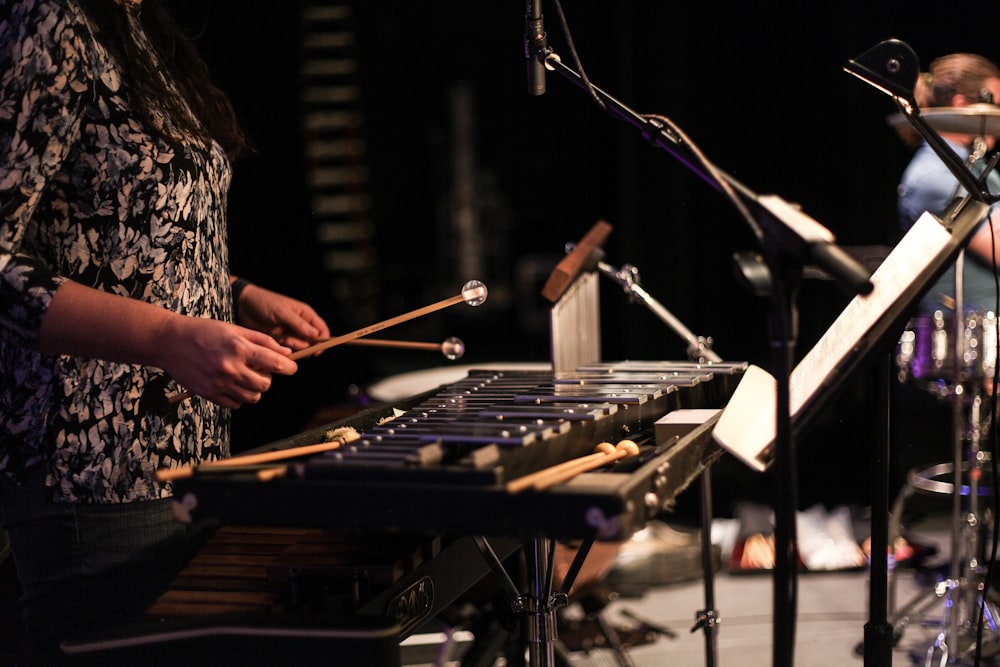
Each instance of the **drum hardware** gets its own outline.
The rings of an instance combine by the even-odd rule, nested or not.
[[[899,108],[901,119],[907,121],[912,127],[927,143],[960,184],[978,202],[990,202],[995,200],[984,180],[979,180],[946,143],[931,124],[935,121],[925,117],[925,111],[932,119],[935,115],[931,109],[920,110],[915,97],[914,83],[919,75],[919,57],[908,44],[898,39],[891,39],[883,41],[846,63],[844,70],[890,96]],[[966,127],[963,133],[971,135],[983,134],[974,127]],[[949,115],[949,111],[943,111],[938,118],[939,122]],[[891,116],[890,123],[897,117]]]
[[[997,336],[996,316],[992,313],[968,315],[964,302],[964,252],[962,248],[955,262],[952,300],[951,345],[947,345],[948,328],[942,311],[934,312],[929,350],[931,361],[929,369],[909,362],[920,359],[920,335],[901,337],[897,359],[903,380],[911,373],[919,378],[925,372],[939,376],[927,386],[950,401],[952,410],[953,481],[952,485],[951,564],[949,577],[934,588],[935,596],[943,601],[943,614],[936,639],[926,650],[924,665],[955,663],[963,656],[974,655],[977,663],[982,651],[981,633],[987,623],[995,640],[999,640],[996,611],[987,600],[983,589],[979,535],[986,528],[980,517],[978,484],[982,474],[983,458],[979,445],[990,421],[981,417],[983,388],[995,375]],[[903,119],[911,122],[957,179],[956,197],[962,187],[983,202],[995,201],[987,186],[987,176],[997,165],[996,157],[990,159],[978,180],[973,175],[972,166],[985,156],[986,137],[1000,135],[1000,109],[986,102],[965,107],[917,110],[914,100],[905,95],[897,98]],[[961,164],[952,150],[942,149],[941,140],[932,130],[971,135],[970,154]],[[961,494],[963,471],[967,472],[970,488],[968,495]],[[915,601],[901,608],[904,616],[917,605]],[[882,57],[886,43],[869,52]],[[893,637],[898,640],[901,633],[894,630]]]
[[[967,429],[971,435],[968,439],[973,449],[969,461],[976,461],[982,423],[978,418],[983,380],[965,378],[961,370],[963,355],[963,319],[966,313],[963,301],[964,251],[959,253],[955,266],[954,297],[954,359],[949,397],[952,403],[953,459],[951,554],[951,578],[941,586],[945,612],[937,639],[927,651],[925,665],[938,658],[941,663],[958,661],[960,654],[969,652],[969,646],[959,646],[959,636],[973,617],[978,631],[989,621],[993,634],[996,630],[994,618],[988,618],[986,602],[982,604],[982,611],[962,609],[962,605],[979,596],[968,591],[980,588],[970,583],[969,579],[978,579],[977,554],[972,546],[977,538],[976,531],[965,530],[963,524],[981,529],[978,514],[978,493],[968,494],[969,508],[963,523],[962,509],[963,434]],[[915,100],[912,82],[916,80],[917,56],[909,46],[897,40],[886,40],[850,62],[844,69],[892,96],[901,111],[899,117],[890,117],[890,123],[904,120],[910,123],[957,179],[956,192],[964,187],[971,196],[983,203],[997,201],[988,189],[986,177],[997,164],[993,158],[978,179],[969,167],[984,154],[986,136],[1000,135],[996,107],[984,102],[966,107],[919,110]],[[969,158],[964,164],[933,130],[975,136]],[[974,640],[971,647],[978,661],[982,645]],[[901,340],[900,348],[906,352],[914,340]],[[976,612],[962,619],[959,612]],[[971,400],[966,399],[967,388],[972,388]],[[970,471],[970,480],[977,478],[978,472]],[[960,564],[960,557],[967,559],[964,569]],[[941,377],[943,387],[949,380]],[[967,407],[972,414],[963,414]]]
[[[898,626],[892,634],[897,643],[911,619],[941,602],[942,614],[937,635],[925,652],[923,665],[951,664],[971,655],[979,656],[982,646],[977,636],[982,623],[1000,646],[1000,609],[986,598],[983,584],[984,562],[980,536],[987,530],[980,513],[981,482],[989,455],[979,447],[992,419],[983,405],[983,386],[994,378],[997,350],[997,321],[993,312],[966,312],[963,301],[964,249],[958,256],[955,265],[953,313],[963,313],[948,319],[940,309],[927,318],[914,318],[900,338],[896,357],[900,380],[915,379],[931,392],[951,402],[953,462],[911,473],[907,486],[899,495],[892,512],[889,540],[891,545],[898,532],[898,520],[906,500],[915,490],[951,494],[952,502],[950,574],[895,611],[895,575],[889,575],[889,610]],[[951,473],[953,480],[951,484],[936,483],[935,478],[944,472]]]
[[[895,641],[900,639],[907,625],[922,617],[938,604],[943,602],[938,634],[924,656],[926,665],[953,663],[976,648],[976,624],[980,609],[990,631],[996,634],[1000,620],[1000,608],[985,597],[981,577],[985,568],[985,549],[979,538],[987,527],[980,514],[980,500],[992,494],[992,481],[986,474],[991,456],[978,448],[990,419],[983,415],[983,400],[980,391],[973,389],[971,400],[966,400],[970,426],[964,436],[968,444],[968,456],[959,466],[957,471],[954,463],[944,463],[909,472],[906,485],[894,503],[889,530],[890,541],[900,534],[900,520],[908,500],[916,493],[950,496],[964,501],[965,506],[960,514],[952,519],[952,537],[958,544],[958,551],[953,551],[949,576],[938,581],[900,607],[896,607],[896,572],[891,570],[889,580],[889,607],[896,625]],[[952,482],[942,481],[951,477]]]
[[[528,620],[523,629],[527,656],[527,665],[555,664],[557,654],[565,662],[564,647],[558,640],[558,611],[568,605],[570,592],[596,539],[592,537],[583,540],[557,590],[553,586],[556,546],[556,542],[548,538],[538,538],[531,540],[525,549],[528,570],[529,588],[527,594],[522,594],[487,541],[477,537],[477,543],[483,556],[500,582],[508,603],[513,611]],[[634,667],[632,662],[615,629],[608,627],[598,611],[593,615],[621,667]]]
[[[932,128],[940,132],[955,133],[978,136],[1000,136],[1000,106],[989,103],[976,103],[961,107],[935,107],[921,110],[920,117]],[[909,122],[902,112],[888,116],[888,123],[895,128],[907,126]]]
[[[911,318],[899,339],[896,350],[897,377],[901,383],[912,380],[931,393],[943,398],[964,391],[963,383],[972,380],[982,382],[993,378],[996,361],[997,315],[990,311],[967,312],[961,323],[955,323],[953,318],[938,310],[930,315]],[[957,357],[960,361],[956,368],[955,361]],[[954,381],[958,372],[959,382]]]
[[[919,75],[919,61],[911,46],[899,40],[891,39],[882,42],[847,62],[843,70],[891,96],[904,118],[925,141],[970,196],[962,200],[963,205],[971,199],[983,205],[996,200],[989,190],[985,177],[978,179],[932,127],[934,113],[925,118],[918,107],[914,93],[914,83]],[[959,581],[958,563],[959,543],[958,528],[961,512],[960,478],[962,457],[960,428],[962,403],[953,396],[955,480],[953,499],[952,558],[952,582]],[[865,655],[891,660],[889,640],[895,635],[885,616],[881,616],[878,623],[871,623],[872,637],[866,632]],[[927,660],[931,660],[935,651],[942,653],[941,664],[956,659],[958,627],[957,614],[949,614],[942,637],[947,639],[928,650]],[[956,329],[965,311],[962,303],[961,272],[963,257],[960,251],[956,265],[955,313]],[[877,573],[881,584],[885,583],[885,563],[881,557],[872,559],[872,589],[874,593]],[[990,124],[973,121],[972,125],[958,128],[970,135],[984,135]],[[876,543],[873,525],[872,553],[888,553],[888,543]],[[962,386],[957,370],[954,387],[957,394]],[[944,110],[936,120],[943,121],[950,112]],[[954,609],[953,597],[945,602]],[[875,643],[881,651],[870,650]],[[960,350],[956,349],[956,359],[961,357]],[[991,161],[986,174],[996,163]],[[880,565],[876,574],[875,562]]]
[[[597,267],[600,272],[620,285],[631,300],[641,303],[669,327],[688,344],[687,352],[690,359],[700,363],[722,362],[722,358],[711,349],[712,339],[708,337],[698,336],[693,333],[677,318],[641,286],[638,267],[625,263],[619,270],[602,261],[597,261]]]

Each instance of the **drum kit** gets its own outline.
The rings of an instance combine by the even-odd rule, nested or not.
[[[906,485],[899,495],[891,512],[890,545],[896,540],[905,503],[916,492],[951,496],[952,501],[950,574],[906,604],[891,610],[897,642],[907,624],[942,602],[936,636],[923,657],[923,665],[973,664],[974,659],[1000,651],[1000,608],[989,600],[986,577],[989,554],[986,548],[992,523],[982,507],[983,499],[992,496],[989,471],[990,452],[981,448],[992,419],[993,380],[996,372],[998,331],[996,313],[987,310],[966,308],[963,299],[964,252],[955,260],[954,297],[946,298],[948,308],[910,319],[898,342],[895,356],[899,382],[912,382],[952,405],[953,461],[910,472]],[[990,103],[979,103],[961,107],[929,108],[920,112],[925,121],[938,132],[968,135],[976,146],[983,146],[985,137],[1000,137],[1000,107]],[[906,121],[900,114],[889,118],[890,124],[901,128]],[[894,607],[895,580],[892,572],[890,607]],[[973,149],[969,165],[985,152]]]

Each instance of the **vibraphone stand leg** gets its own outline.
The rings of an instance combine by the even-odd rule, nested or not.
[[[617,269],[602,261],[597,261],[597,268],[602,274],[620,285],[630,298],[642,304],[688,343],[687,352],[690,360],[701,363],[719,363],[723,360],[711,347],[711,338],[696,335],[662,304],[641,286],[638,268],[628,263]],[[706,667],[714,667],[717,663],[718,654],[717,645],[718,626],[720,622],[714,599],[714,569],[712,557],[711,527],[713,516],[711,493],[711,473],[707,466],[702,473],[701,504],[701,538],[705,609],[696,612],[696,622],[692,632],[700,628],[704,631],[706,650]]]
[[[535,538],[525,545],[525,554],[528,562],[527,573],[528,578],[526,595],[520,592],[485,538],[479,537],[474,539],[480,551],[498,578],[512,608],[523,620],[523,628],[529,667],[556,667],[556,653],[558,637],[556,611],[567,605],[569,592],[594,542],[593,538],[584,541],[579,548],[558,591],[552,592],[554,552],[555,541],[547,538]],[[623,667],[632,667],[632,663],[619,644],[615,652]],[[609,642],[617,638],[608,636]]]
[[[528,658],[528,664],[532,667],[555,667],[555,654],[554,643],[557,638],[557,629],[556,608],[567,605],[567,595],[561,594],[552,595],[554,540],[544,538],[534,538],[527,546],[525,551],[528,562],[528,594],[515,601],[515,609],[525,615],[527,621],[524,627]]]
[[[701,474],[700,500],[701,504],[701,555],[703,574],[705,608],[696,613],[696,622],[690,631],[694,632],[700,628],[704,632],[706,656],[706,667],[716,667],[718,655],[717,644],[718,627],[720,620],[715,606],[714,589],[714,566],[712,552],[711,527],[713,517],[711,481],[710,469],[706,467]]]
[[[524,547],[528,563],[528,594],[521,593],[486,539],[478,536],[475,540],[481,552],[496,575],[514,612],[522,618],[529,667],[555,667],[556,609],[566,604],[566,596],[562,594],[551,595],[553,541],[545,538],[535,538]],[[580,554],[590,550],[590,542],[581,547]]]

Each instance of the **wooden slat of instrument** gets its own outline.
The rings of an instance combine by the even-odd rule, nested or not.
[[[435,616],[491,572],[471,539],[446,540],[425,534],[387,535],[383,530],[361,534],[355,531],[254,525],[220,527],[173,584],[146,613],[150,623],[110,629],[105,634],[64,642],[62,650],[83,664],[139,664],[155,655],[156,662],[202,660],[214,655],[249,664],[327,665],[331,659],[343,664],[401,667],[400,641]],[[514,541],[502,540],[492,543],[501,558],[507,558],[520,548]]]
[[[542,296],[553,302],[557,301],[585,268],[587,264],[593,260],[591,253],[600,249],[612,230],[611,225],[604,221],[598,221],[585,235],[569,254],[559,262],[542,289]]]
[[[147,612],[147,617],[155,621],[227,613],[265,613],[282,606],[289,614],[305,604],[302,587],[323,588],[325,605],[333,603],[338,607],[322,610],[326,614],[343,613],[355,610],[375,592],[391,586],[427,559],[434,557],[440,551],[440,538],[373,535],[362,536],[352,532],[302,528],[249,526],[244,527],[223,526],[212,536]]]

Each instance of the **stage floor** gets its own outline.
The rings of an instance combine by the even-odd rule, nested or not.
[[[867,569],[843,572],[811,573],[798,576],[798,597],[793,664],[799,667],[864,666],[863,643],[865,627],[869,620],[869,590]],[[694,666],[709,665],[705,636],[701,629],[692,632],[696,613],[705,608],[703,582],[698,580],[651,588],[642,596],[622,598],[608,605],[603,612],[604,619],[616,625],[633,626],[635,617],[670,629],[676,634],[627,650],[627,658],[635,667]],[[767,667],[773,665],[773,581],[771,573],[737,574],[718,573],[715,578],[715,608],[721,621],[718,627],[715,664],[745,667]],[[929,516],[911,531],[939,549],[937,555],[928,561],[930,569],[900,569],[895,579],[896,610],[915,602],[926,602],[923,613],[904,619],[889,619],[901,636],[893,650],[892,665],[923,665],[939,632],[945,627],[942,620],[943,602],[933,594],[934,571],[949,571],[950,536],[948,516]],[[572,667],[608,667],[625,664],[611,650],[599,649],[588,652],[576,651],[569,654]],[[1000,662],[995,656],[998,635],[986,629],[982,665],[997,666]],[[974,653],[966,658],[952,664],[974,664]],[[975,630],[958,634],[972,642]],[[404,661],[409,665],[433,663],[407,660],[404,649]],[[938,653],[929,664],[938,665]]]

